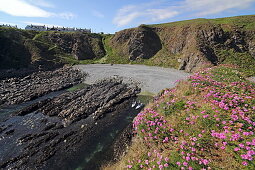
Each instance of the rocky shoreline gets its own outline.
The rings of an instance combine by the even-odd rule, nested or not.
[[[120,124],[124,123],[122,111],[131,112],[128,109],[131,104],[133,99],[141,90],[135,85],[121,83],[123,82],[119,80],[113,79],[111,80],[104,80],[76,91],[72,92],[66,92],[51,99],[46,99],[32,104],[14,113],[4,121],[0,123],[0,169],[73,169],[79,160],[84,159],[79,156],[80,152],[85,153],[89,151],[90,145],[101,136],[110,128],[116,127],[124,129],[126,125],[119,127]],[[1,104],[9,105],[26,101],[47,93],[51,91],[59,90],[78,83],[82,81],[82,75],[77,70],[68,70],[71,68],[64,68],[51,72],[38,73],[22,78],[17,78],[6,80],[1,80],[1,95],[6,97],[1,99]],[[48,84],[41,86],[38,90],[39,82]],[[33,84],[27,85],[26,83],[31,82],[31,79],[35,81]],[[26,90],[20,88],[25,86]],[[22,86],[17,83],[23,83]]]
[[[78,70],[70,67],[64,67],[53,71],[44,71],[36,72],[26,76],[21,77],[17,77],[1,80],[0,81],[0,105],[9,105],[18,104],[23,102],[32,100],[49,93],[54,91],[58,91],[72,86],[81,83],[85,76]]]

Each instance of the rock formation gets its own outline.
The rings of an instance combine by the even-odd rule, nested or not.
[[[118,32],[111,38],[110,43],[113,49],[116,49],[117,55],[121,55],[123,57],[127,57],[132,60],[136,60],[140,58],[152,58],[156,54],[162,52],[157,56],[163,59],[171,56],[177,64],[179,69],[191,72],[200,67],[221,64],[224,60],[219,52],[222,51],[232,51],[235,53],[240,53],[247,54],[247,58],[254,57],[255,41],[254,37],[255,33],[254,27],[248,25],[250,24],[254,24],[255,20],[255,16],[239,16],[241,17],[231,18],[233,22],[225,24],[222,24],[216,20],[211,20],[201,19],[154,25],[143,25],[136,28],[129,29]],[[239,24],[243,22],[243,26]],[[155,65],[161,63],[154,63]]]
[[[124,30],[115,34],[110,43],[114,46],[112,47],[118,49],[120,44],[126,47],[127,48],[122,51],[123,55],[128,55],[130,60],[144,59],[148,59],[154,56],[162,47],[161,42],[158,35],[150,28],[145,26],[141,26],[136,29],[132,29]]]
[[[63,67],[65,68],[58,69],[54,71],[45,71],[37,72],[27,76],[23,77],[0,80],[0,105],[7,105],[18,104],[23,102],[32,100],[51,92],[56,91],[67,88],[82,82],[84,76],[79,71],[74,69],[70,67]]]
[[[4,121],[0,122],[0,169],[62,169],[75,168],[69,164],[76,161],[80,154],[84,154],[83,150],[84,148],[88,151],[94,135],[98,136],[112,124],[120,124],[124,117],[118,119],[120,113],[131,105],[131,100],[140,90],[137,86],[124,84],[120,81],[116,80],[105,80],[77,91],[71,92],[67,92],[52,99],[46,99],[26,107],[13,114]]]

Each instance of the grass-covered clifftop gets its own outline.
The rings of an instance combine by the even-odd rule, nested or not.
[[[240,66],[243,72],[248,76],[255,75],[255,15],[242,16],[214,19],[196,19],[169,23],[152,25],[140,25],[139,27],[120,31],[112,35],[90,34],[82,33],[44,32],[28,31],[9,28],[0,28],[0,69],[9,68],[15,68],[40,65],[44,66],[62,64],[66,63],[71,64],[105,63],[124,64],[142,64],[156,66],[170,67],[187,71],[188,72],[193,72],[202,67],[207,67],[222,64],[234,64]]]
[[[187,80],[178,82],[176,87],[172,89],[167,89],[140,113],[135,119],[133,124],[135,136],[132,145],[128,150],[127,155],[118,163],[107,168],[109,169],[255,169],[254,159],[255,157],[255,136],[254,132],[255,122],[255,84],[245,79],[242,73],[236,68],[232,66],[218,66],[196,73]]]
[[[12,28],[8,28],[0,27],[0,69],[19,68],[28,68],[26,67],[34,68],[43,67],[47,68],[65,64],[72,64],[79,63],[79,60],[85,60],[84,64],[85,63],[105,56],[105,52],[102,41],[102,36],[98,34],[81,33],[73,32],[67,33],[48,31],[49,32],[44,31],[40,32],[36,31],[30,31]]]
[[[254,14],[249,16],[243,16],[214,19],[198,19],[183,21],[162,24],[152,25],[142,25],[136,28],[129,29],[118,32],[108,40],[108,46],[112,49],[111,58],[117,58],[118,61],[128,61],[131,63],[137,64],[155,65],[167,67],[172,67],[192,72],[198,68],[221,64],[235,64],[241,66],[245,72],[249,75],[255,74],[255,18]],[[155,39],[154,44],[152,43],[151,39]],[[149,48],[151,51],[147,52]]]

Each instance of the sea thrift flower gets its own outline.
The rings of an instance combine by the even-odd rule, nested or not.
[[[219,147],[223,150],[225,149],[225,146],[223,146]]]
[[[249,164],[245,161],[243,161],[242,164],[246,166]]]
[[[147,160],[145,160],[145,164],[147,164],[148,166],[149,162],[148,160]]]
[[[235,150],[233,151],[239,151],[241,149],[237,147],[233,149]]]
[[[184,167],[185,166],[188,166],[188,163],[187,162],[183,162]]]

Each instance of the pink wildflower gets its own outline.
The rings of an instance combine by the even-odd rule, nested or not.
[[[235,150],[233,151],[239,151],[241,149],[237,147],[233,149]]]
[[[242,164],[246,166],[249,164],[245,161],[243,161]]]
[[[188,166],[188,163],[187,162],[183,162],[184,167],[185,166]]]

